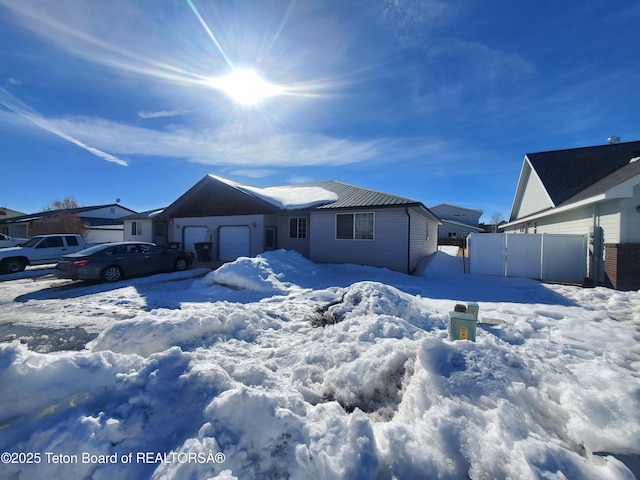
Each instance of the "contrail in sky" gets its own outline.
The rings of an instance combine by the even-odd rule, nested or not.
[[[99,157],[107,161],[119,164],[119,165],[128,166],[126,161],[108,153],[88,145],[55,127],[50,121],[18,99],[5,89],[0,86],[0,104],[12,111],[19,116],[27,120],[36,126],[40,128],[56,135],[70,142],[94,155]]]

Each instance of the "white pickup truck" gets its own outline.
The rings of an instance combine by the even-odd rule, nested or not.
[[[0,249],[0,273],[13,273],[23,271],[27,265],[39,265],[57,263],[59,256],[77,252],[85,248],[82,236],[74,234],[55,234],[53,235],[41,235],[33,237],[18,247],[4,248]]]
[[[4,234],[0,233],[0,248],[4,248],[16,246],[23,243],[27,241],[29,239],[24,238],[10,237]]]

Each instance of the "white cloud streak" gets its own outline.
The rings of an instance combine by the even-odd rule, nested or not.
[[[82,141],[68,132],[73,130],[66,130],[57,125],[57,122],[47,119],[12,95],[6,90],[0,87],[0,104],[13,112],[20,117],[32,123],[33,125],[51,133],[87,151],[92,154],[109,162],[115,163],[124,166],[128,166],[127,162],[111,154],[101,150]]]
[[[173,110],[175,111],[144,111],[138,112],[138,116],[143,119],[153,119],[158,118],[173,117],[183,115],[188,112],[184,111]]]
[[[15,101],[7,102],[7,92],[0,89],[0,102],[36,127],[52,133],[105,160],[122,165],[128,165],[118,155],[184,159],[193,163],[223,167],[231,167],[247,176],[255,177],[269,175],[276,167],[338,166],[361,163],[369,161],[395,162],[410,158],[423,158],[425,164],[443,161],[448,161],[449,157],[442,152],[442,145],[427,139],[404,140],[392,139],[360,140],[333,137],[316,133],[280,133],[272,131],[254,131],[238,126],[222,126],[216,129],[175,127],[165,130],[156,130],[93,117],[44,118],[26,107],[18,108]],[[0,121],[11,123],[10,115],[0,115]]]

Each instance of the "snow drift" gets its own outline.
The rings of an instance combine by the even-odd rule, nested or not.
[[[11,454],[40,453],[40,463],[6,462],[0,465],[1,478],[217,478],[365,479],[376,478],[631,478],[640,452],[639,316],[631,307],[639,303],[640,293],[543,285],[533,281],[462,275],[458,259],[439,253],[421,278],[369,267],[316,265],[295,253],[278,251],[228,264],[192,284],[186,302],[173,298],[176,308],[155,308],[114,322],[81,352],[34,353],[18,342],[0,345],[0,450]],[[447,340],[447,313],[460,300],[480,301],[480,320],[476,342]],[[44,454],[78,455],[77,462],[55,463]],[[82,463],[82,453],[93,455],[93,462]]]

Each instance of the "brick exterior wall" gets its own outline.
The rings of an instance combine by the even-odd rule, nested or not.
[[[605,244],[605,286],[619,290],[640,290],[640,243],[626,244]]]

